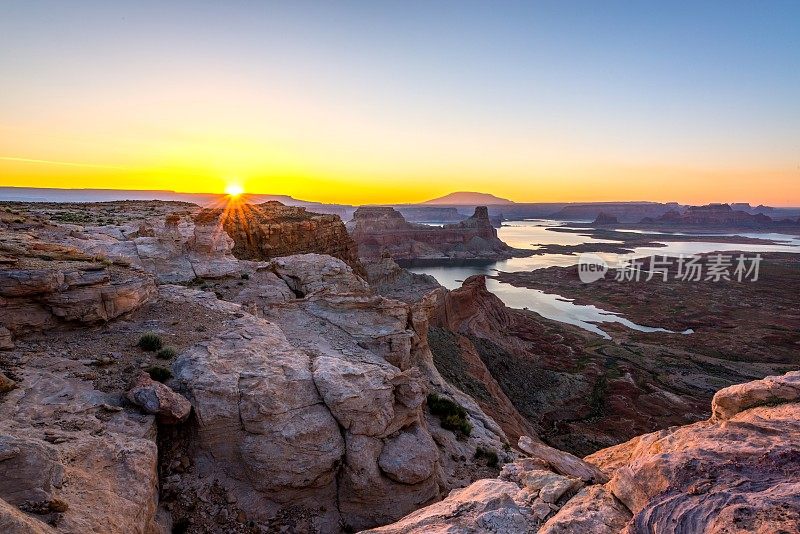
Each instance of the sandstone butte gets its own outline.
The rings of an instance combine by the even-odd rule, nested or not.
[[[495,532],[499,533],[724,532],[799,532],[800,524],[800,371],[728,387],[714,395],[711,419],[646,434],[581,458],[542,443],[499,388],[488,387],[489,399],[476,399],[449,382],[434,364],[429,335],[435,325],[478,329],[514,319],[483,299],[479,282],[456,294],[400,269],[384,250],[364,266],[340,219],[273,204],[254,207],[253,223],[179,203],[126,202],[80,209],[111,209],[125,222],[92,227],[53,221],[46,208],[28,204],[23,211],[0,213],[0,533],[323,532]],[[168,350],[144,350],[137,343],[144,332],[156,337]]]

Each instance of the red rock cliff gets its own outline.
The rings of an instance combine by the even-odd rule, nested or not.
[[[228,210],[223,214],[222,210],[205,210],[198,215],[197,219],[222,216],[224,230],[234,240],[233,255],[240,259],[265,260],[277,257],[308,253],[326,254],[343,260],[359,274],[364,275],[363,268],[359,262],[355,243],[348,234],[342,221],[338,216],[308,212],[305,208],[286,206],[276,201],[271,201],[261,204],[243,204],[237,208]]]

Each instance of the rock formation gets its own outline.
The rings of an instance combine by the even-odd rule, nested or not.
[[[312,254],[274,259],[269,269],[276,275],[275,284],[284,284],[295,298],[272,301],[264,297],[250,304],[262,318],[243,312],[237,303],[202,299],[203,304],[229,316],[220,335],[186,350],[174,363],[176,382],[193,404],[198,425],[193,462],[202,478],[214,477],[233,494],[250,519],[269,521],[285,507],[303,508],[315,518],[315,530],[336,532],[343,525],[358,529],[390,521],[440,496],[440,488],[452,487],[452,461],[437,447],[434,437],[447,431],[432,428],[424,409],[429,380],[424,373],[431,357],[417,341],[409,305],[373,295],[368,285],[339,259]],[[203,296],[200,292],[162,285],[162,298],[177,304]],[[493,429],[476,430],[473,437],[499,449],[503,442]],[[473,426],[483,428],[478,419]]]
[[[357,209],[347,227],[352,237],[358,246],[358,255],[363,258],[378,258],[386,251],[395,260],[434,259],[484,259],[491,260],[506,259],[523,252],[512,248],[497,238],[497,232],[489,218],[487,208],[479,205],[471,217],[454,224],[446,224],[442,227],[408,223],[400,213],[391,207],[362,207]]]
[[[611,479],[603,484],[588,484],[578,476],[555,472],[551,463],[534,454],[505,466],[499,478],[481,480],[464,489],[452,491],[445,500],[412,513],[396,523],[369,531],[374,533],[471,532],[538,533],[738,532],[796,532],[800,530],[800,456],[796,453],[800,437],[800,405],[797,386],[800,371],[724,389],[714,396],[714,413],[719,413],[720,403],[728,406],[724,417],[644,435],[623,444],[594,453],[582,463],[596,466]]]
[[[728,204],[710,204],[702,206],[690,206],[684,211],[672,210],[658,217],[652,217],[641,219],[642,224],[678,226],[693,226],[715,228],[767,228],[774,225],[774,221],[768,216],[761,213],[752,214],[745,211],[735,210]]]
[[[87,324],[102,323],[140,307],[155,295],[156,287],[153,278],[147,274],[86,254],[75,248],[50,241],[34,232],[9,231],[0,227],[0,254],[7,255],[8,259],[0,270],[0,348],[8,350],[13,348],[13,338],[30,331],[52,328],[64,321]]]
[[[355,244],[350,238],[340,218],[334,215],[312,213],[301,207],[286,206],[275,201],[255,205],[243,204],[231,209],[204,212],[205,216],[213,217],[219,214],[226,232],[234,241],[233,253],[238,259],[267,260],[276,257],[308,253],[322,253],[341,259],[350,266],[359,274],[364,274],[358,258]]]
[[[614,225],[619,223],[619,221],[615,215],[604,212],[600,212],[592,223],[593,226]]]

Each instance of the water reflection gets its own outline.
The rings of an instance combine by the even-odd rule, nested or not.
[[[546,318],[574,325],[609,339],[611,337],[597,325],[614,322],[638,331],[674,333],[666,329],[641,325],[612,312],[590,305],[580,305],[560,295],[545,293],[539,290],[516,287],[487,277],[487,288],[496,295],[509,307],[534,311]],[[406,267],[412,272],[432,275],[446,288],[455,289],[461,286],[463,280],[473,275],[494,275],[499,271],[512,272],[527,271],[554,266],[562,267],[578,264],[578,255],[545,254],[523,258],[516,258],[495,262],[450,262],[433,261],[426,264],[418,262]],[[598,253],[612,268],[631,258],[651,255],[672,256],[698,254],[718,251],[771,252],[800,252],[800,237],[776,233],[718,234],[719,235],[738,235],[782,241],[776,245],[734,244],[714,242],[711,235],[708,242],[664,242],[666,247],[638,247],[630,254]],[[558,221],[539,219],[522,221],[510,221],[498,230],[498,236],[512,247],[533,249],[546,244],[575,245],[587,243],[613,243],[617,241],[601,240],[579,234],[551,231],[546,228],[563,225]],[[688,330],[684,334],[692,333]]]

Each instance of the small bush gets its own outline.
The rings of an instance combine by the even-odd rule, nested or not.
[[[156,354],[157,358],[167,360],[174,358],[176,356],[177,352],[175,348],[170,346],[168,346],[159,350]]]
[[[157,334],[150,332],[144,334],[139,338],[138,345],[142,350],[153,352],[157,351],[161,349],[163,345],[161,338]]]
[[[487,449],[481,446],[478,446],[475,452],[474,457],[476,459],[485,459],[487,466],[493,468],[497,467],[499,463],[499,459],[497,453],[491,449]]]
[[[164,382],[169,379],[173,376],[170,370],[166,368],[158,366],[153,366],[149,368],[148,367],[147,371],[151,378],[156,381],[160,382]]]
[[[467,412],[462,406],[451,400],[432,393],[428,395],[427,399],[429,408],[431,413],[439,418],[441,426],[446,429],[467,437],[471,434],[472,426],[468,419]]]
[[[250,277],[251,276],[247,273],[242,273],[241,275],[241,279],[244,280],[248,280]]]

